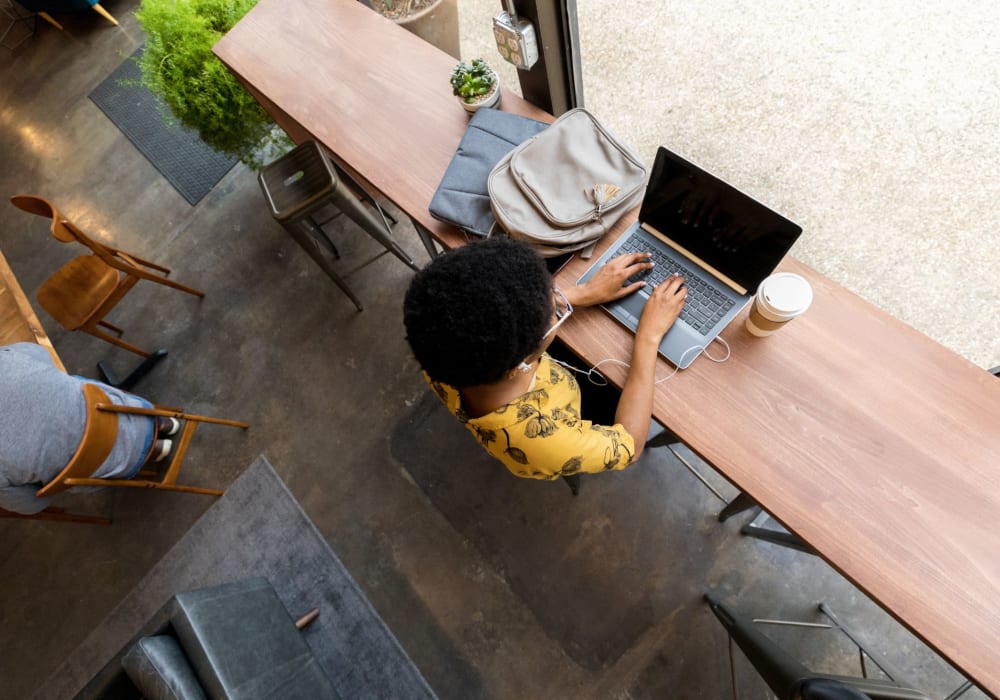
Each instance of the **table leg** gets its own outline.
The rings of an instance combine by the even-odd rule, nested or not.
[[[411,219],[411,221],[417,233],[425,247],[430,258],[433,259],[437,257],[439,253],[434,240],[429,231],[418,222]]]
[[[721,510],[718,517],[719,522],[725,522],[729,517],[758,506],[757,503],[745,493],[741,492]]]
[[[815,550],[796,535],[783,529],[779,531],[760,526],[764,520],[770,517],[768,513],[758,506],[758,512],[752,520],[744,525],[740,530],[741,534],[766,541],[810,554],[816,554]]]
[[[169,353],[164,349],[158,349],[146,358],[124,378],[119,379],[106,363],[102,361],[98,363],[97,367],[104,383],[126,391],[130,390],[158,364]]]

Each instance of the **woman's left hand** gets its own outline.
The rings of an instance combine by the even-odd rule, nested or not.
[[[645,285],[645,281],[638,281],[626,286],[623,286],[628,279],[653,268],[649,253],[630,253],[613,258],[600,268],[594,276],[585,283],[562,291],[573,306],[581,307],[594,305],[621,298],[636,291]]]

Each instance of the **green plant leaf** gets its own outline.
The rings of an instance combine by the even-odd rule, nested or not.
[[[269,116],[211,51],[213,45],[255,5],[258,0],[143,0],[135,14],[147,38],[140,66],[143,84],[166,103],[173,117],[183,125],[196,130],[207,144],[219,151],[235,155],[252,167],[258,167],[257,154],[262,151],[285,150],[292,144],[285,134],[276,128]]]

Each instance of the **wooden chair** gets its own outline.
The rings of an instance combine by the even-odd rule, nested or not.
[[[0,508],[0,519],[14,519],[37,520],[84,523],[93,524],[110,525],[112,520],[98,516],[70,513],[61,507],[51,506],[35,514],[23,514],[13,512]]]
[[[81,330],[146,358],[150,357],[150,353],[121,339],[122,329],[107,322],[103,319],[140,279],[146,279],[200,297],[204,296],[203,292],[166,278],[170,270],[164,267],[93,240],[59,212],[52,203],[43,198],[30,195],[18,195],[11,198],[13,204],[24,211],[51,219],[51,234],[61,242],[77,242],[91,249],[94,254],[79,256],[62,266],[40,288],[37,297],[40,304],[59,324],[70,330]]]
[[[99,4],[98,0],[19,0],[19,4],[28,10],[37,14],[50,24],[58,29],[63,31],[63,26],[52,17],[49,13],[59,14],[87,9],[91,9],[99,14],[112,24],[118,26],[118,21],[104,8]]]
[[[189,414],[179,409],[163,406],[155,406],[151,409],[116,405],[111,403],[106,393],[97,385],[88,383],[82,386],[86,407],[86,421],[83,438],[70,462],[56,477],[37,492],[37,497],[48,497],[75,486],[115,486],[135,488],[146,488],[221,496],[222,490],[177,484],[178,475],[187,450],[195,431],[200,423],[211,423],[247,429],[248,423]],[[111,479],[91,478],[110,453],[117,437],[119,412],[137,415],[174,417],[186,422],[181,433],[173,438],[175,442],[168,464],[159,471],[144,468],[132,479]]]

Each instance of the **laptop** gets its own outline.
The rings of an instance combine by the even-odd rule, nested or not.
[[[681,315],[661,341],[659,353],[680,369],[687,368],[751,300],[762,280],[769,276],[802,232],[801,227],[662,146],[658,149],[637,222],[624,233],[578,281],[587,282],[610,258],[630,252],[651,252],[654,268],[628,281],[646,280],[647,285],[638,292],[603,306],[613,317],[634,332],[651,289],[675,272],[684,278],[689,293]]]

